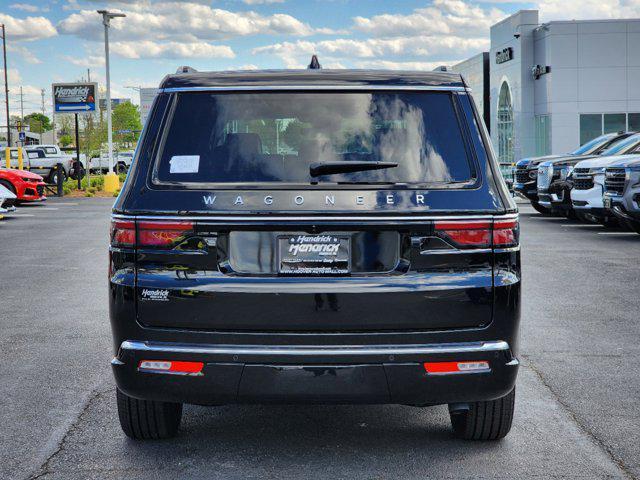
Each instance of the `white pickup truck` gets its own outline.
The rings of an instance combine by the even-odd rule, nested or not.
[[[22,147],[23,168],[42,176],[47,183],[56,184],[58,172],[57,167],[58,162],[62,164],[62,168],[63,182],[68,176],[73,163],[71,157],[65,154],[56,145],[34,145],[32,146]],[[18,168],[18,148],[12,147],[10,150],[10,166],[13,168]],[[3,152],[2,161],[5,162]]]
[[[113,152],[113,164],[115,173],[123,173],[127,172],[133,160],[134,152],[132,151],[123,151],[121,152]],[[109,166],[108,155],[103,153],[100,157],[95,157],[91,158],[90,167],[92,172],[96,171],[107,172]],[[85,163],[82,164],[86,167]]]

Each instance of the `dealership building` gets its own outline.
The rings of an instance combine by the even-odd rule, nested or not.
[[[484,52],[450,68],[462,74],[471,88],[479,110],[483,114],[500,161],[506,170],[514,162],[524,157],[569,152],[590,139],[604,133],[626,130],[640,130],[640,19],[539,22],[538,10],[523,10],[490,27],[490,52]]]

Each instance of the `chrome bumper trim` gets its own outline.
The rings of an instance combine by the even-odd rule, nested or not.
[[[217,215],[207,216],[199,215],[195,216],[159,215],[138,215],[112,214],[112,219],[121,219],[159,221],[176,221],[181,220],[213,222],[283,222],[292,223],[304,221],[321,222],[349,222],[353,221],[362,222],[415,221],[454,220],[464,220],[468,221],[479,220],[502,220],[518,218],[518,214],[472,215],[439,216],[435,215],[396,215],[392,216],[374,215],[341,215],[333,216],[319,215],[315,216],[307,215],[290,215],[286,216],[270,215]]]
[[[184,353],[193,354],[238,355],[290,356],[355,355],[421,355],[505,351],[510,349],[507,342],[500,340],[495,341],[421,345],[405,345],[349,346],[266,346],[236,345],[208,345],[157,343],[134,341],[125,341],[120,345],[121,350],[180,354]]]

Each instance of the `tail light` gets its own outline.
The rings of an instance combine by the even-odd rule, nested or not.
[[[130,247],[136,246],[147,247],[169,247],[175,244],[193,230],[193,222],[138,222],[127,220],[113,220],[111,228],[111,243],[113,246]],[[137,227],[137,236],[136,233],[136,225]]]
[[[184,361],[146,360],[139,361],[138,370],[154,373],[168,373],[188,375],[200,375],[204,366],[203,362]]]
[[[135,222],[126,220],[112,220],[111,229],[111,244],[114,246],[135,246]]]
[[[184,237],[189,232],[193,230],[193,222],[138,222],[138,246],[165,247],[172,245]]]
[[[476,248],[504,247],[515,246],[518,244],[518,219],[505,219],[507,220],[483,221],[440,221],[435,223],[435,234],[454,246],[461,249]]]
[[[491,371],[488,361],[448,361],[446,362],[425,362],[423,365],[426,372],[431,375],[453,374],[464,373],[482,373]]]
[[[517,219],[509,219],[505,220],[494,220],[492,238],[494,247],[506,247],[517,246],[519,242],[519,225]]]

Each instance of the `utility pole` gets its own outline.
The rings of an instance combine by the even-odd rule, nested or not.
[[[45,115],[45,103],[44,105],[45,90],[43,87],[41,90],[41,107],[43,118]],[[40,143],[42,146],[43,142],[44,125],[42,123],[40,130]]]
[[[108,35],[110,26],[111,19],[118,17],[125,17],[125,13],[120,13],[110,12],[106,10],[98,10],[97,13],[101,14],[104,26],[106,71],[106,82],[107,96],[106,100],[107,106],[108,159],[109,169],[105,182],[105,191],[110,192],[114,192],[119,186],[119,182],[118,178],[113,171],[113,148],[111,108],[110,75],[109,52],[109,39]]]
[[[7,66],[6,43],[6,37],[5,26],[3,23],[1,26],[2,32],[3,48],[4,70],[5,93],[6,111],[7,140],[7,146],[11,146],[10,116],[9,98],[8,79]]]
[[[20,100],[21,116],[21,120],[24,125],[24,117],[23,98],[23,88],[24,87],[20,86]]]

